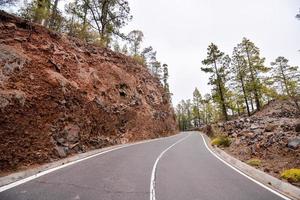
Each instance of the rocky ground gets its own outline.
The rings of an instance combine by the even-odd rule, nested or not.
[[[267,105],[259,112],[250,117],[245,117],[223,123],[219,123],[214,127],[231,138],[232,142],[230,146],[224,150],[243,161],[248,161],[249,159],[256,158],[260,159],[263,162],[257,167],[273,176],[280,177],[281,172],[286,169],[295,168],[300,168],[300,114],[295,105],[294,102],[286,100],[284,101],[277,100],[271,102]]]
[[[19,170],[33,165],[49,162],[76,153],[84,152],[91,149],[100,148],[110,145],[174,134],[176,130],[175,116],[168,99],[159,80],[150,75],[146,67],[138,64],[130,58],[121,54],[115,53],[109,50],[84,43],[77,39],[51,32],[40,26],[4,13],[0,12],[0,142],[0,170],[1,174],[15,170]]]

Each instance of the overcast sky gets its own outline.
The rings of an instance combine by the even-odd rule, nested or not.
[[[261,50],[262,56],[266,57],[266,64],[268,64],[278,56],[284,56],[290,60],[290,64],[300,66],[300,21],[295,18],[296,13],[300,7],[300,0],[150,0],[129,0],[130,5],[134,19],[130,22],[125,31],[136,29],[143,30],[145,37],[145,46],[152,45],[158,53],[158,60],[169,65],[170,77],[170,85],[173,96],[173,104],[175,105],[182,99],[192,98],[192,92],[197,86],[202,94],[209,93],[211,88],[207,85],[208,80],[208,76],[200,70],[201,65],[201,60],[205,59],[207,46],[212,42],[218,45],[221,50],[231,55],[234,46],[241,41],[244,36],[253,41]]]

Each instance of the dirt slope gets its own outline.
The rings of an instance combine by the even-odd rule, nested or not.
[[[300,168],[300,114],[295,105],[294,102],[286,100],[284,101],[277,100],[271,102],[260,111],[250,117],[246,117],[219,124],[217,126],[220,132],[227,134],[232,139],[232,143],[229,148],[226,148],[226,151],[244,161],[254,158],[260,159],[263,163],[258,168],[275,176],[280,177],[280,174],[283,170],[293,168]]]
[[[110,145],[174,134],[176,130],[176,124],[174,114],[170,104],[164,94],[163,88],[158,79],[152,77],[146,68],[138,64],[128,57],[108,50],[83,43],[79,40],[51,32],[40,26],[29,23],[19,18],[0,12],[0,152],[0,172],[5,172],[10,170],[47,162],[72,154]]]

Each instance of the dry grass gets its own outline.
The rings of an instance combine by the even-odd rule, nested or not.
[[[261,160],[259,159],[254,158],[252,159],[251,159],[245,162],[248,164],[252,166],[256,167],[261,165]]]

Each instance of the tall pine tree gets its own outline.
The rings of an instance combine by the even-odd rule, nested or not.
[[[215,100],[217,101],[221,108],[224,119],[227,121],[228,119],[227,109],[225,96],[226,90],[225,84],[227,72],[228,62],[229,61],[228,57],[225,57],[223,52],[221,52],[215,44],[211,43],[208,48],[207,51],[207,58],[202,61],[202,64],[206,65],[208,67],[202,67],[201,70],[207,73],[213,74],[211,75],[209,84],[213,85],[215,88],[214,87],[215,93]]]
[[[261,58],[260,56],[260,52],[259,48],[255,46],[255,44],[248,39],[244,37],[242,41],[239,45],[238,43],[238,47],[240,50],[240,54],[245,58],[249,72],[249,88],[253,94],[257,110],[260,110],[262,105],[260,100],[261,96],[261,84],[259,74],[267,72],[269,69],[266,67],[264,65],[265,58]]]

